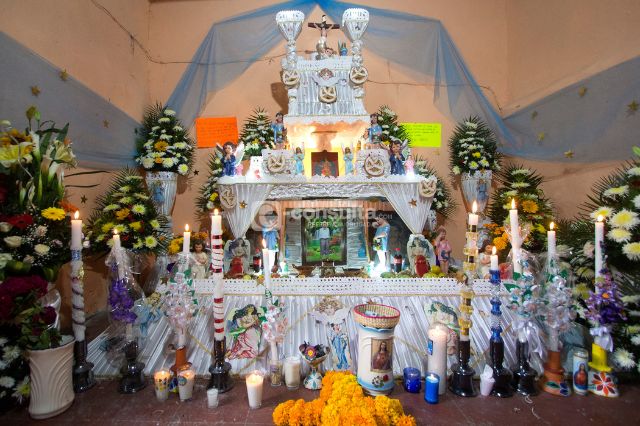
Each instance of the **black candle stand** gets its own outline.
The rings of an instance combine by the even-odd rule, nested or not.
[[[73,371],[73,387],[75,393],[82,393],[92,388],[96,383],[92,369],[94,365],[86,360],[87,352],[87,340],[76,341],[74,345],[74,355],[75,361]]]
[[[125,360],[125,364],[121,369],[122,377],[119,384],[119,392],[125,394],[130,394],[138,392],[146,387],[146,383],[143,372],[145,364],[137,361],[138,351],[138,344],[134,341],[130,341],[124,346]]]
[[[225,393],[232,389],[234,383],[230,375],[231,368],[231,364],[225,361],[226,347],[226,337],[221,340],[214,340],[214,362],[209,369],[211,376],[207,389],[213,388],[218,389],[219,393]]]

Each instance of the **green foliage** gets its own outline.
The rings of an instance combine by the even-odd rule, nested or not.
[[[259,107],[254,110],[252,115],[245,121],[239,139],[245,146],[244,159],[256,156],[262,156],[262,149],[273,149],[275,146],[275,141],[273,131],[271,127],[271,120],[266,110]]]
[[[399,123],[397,114],[387,105],[382,105],[377,112],[378,116],[378,123],[382,129],[382,134],[381,138],[383,142],[387,142],[394,138],[404,141],[409,139],[408,135],[404,127]]]
[[[432,205],[434,210],[445,218],[449,218],[455,212],[457,205],[453,197],[450,189],[444,180],[438,175],[436,171],[429,163],[427,159],[415,154],[415,173],[422,176],[427,177],[434,175],[437,177],[436,191]]]
[[[217,184],[218,179],[222,176],[223,165],[219,157],[214,154],[210,155],[208,163],[208,176],[207,180],[200,189],[199,194],[196,200],[196,205],[200,214],[206,215],[210,214],[215,209],[221,209]]]
[[[458,124],[449,140],[450,166],[453,175],[458,175],[462,173],[472,173],[476,171],[482,171],[489,170],[494,172],[500,169],[501,154],[497,150],[497,142],[494,133],[480,117],[474,116],[466,119]]]

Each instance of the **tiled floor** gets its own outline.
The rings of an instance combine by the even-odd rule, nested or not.
[[[137,395],[122,395],[117,392],[117,381],[103,381],[87,393],[79,394],[69,410],[54,418],[38,422],[30,420],[26,409],[15,411],[0,417],[0,424],[9,426],[24,424],[54,425],[89,424],[96,426],[107,424],[143,425],[194,424],[271,425],[271,413],[278,403],[293,398],[314,399],[318,393],[302,389],[290,392],[284,387],[271,387],[266,383],[262,409],[249,410],[244,382],[238,382],[229,393],[221,395],[219,408],[209,410],[206,405],[205,381],[197,382],[193,400],[181,403],[176,395],[171,395],[169,401],[157,402],[151,383]],[[544,394],[528,399],[519,396],[507,399],[500,399],[492,397],[460,398],[449,393],[445,395],[437,405],[426,405],[422,394],[408,394],[397,385],[392,396],[401,400],[406,412],[415,416],[419,425],[516,425],[541,424],[584,425],[588,424],[605,425],[623,425],[640,424],[637,411],[640,400],[640,387],[622,387],[622,397],[616,399],[607,399],[594,396],[562,398]]]

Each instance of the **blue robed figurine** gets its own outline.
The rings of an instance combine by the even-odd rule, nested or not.
[[[388,242],[391,228],[388,222],[380,212],[377,216],[373,226],[376,230],[373,240],[373,248],[376,252],[379,262],[379,267],[386,269],[387,263]]]
[[[382,141],[381,139],[382,135],[382,127],[378,123],[378,114],[370,114],[370,122],[371,124],[368,130],[369,149],[375,149],[379,148]]]
[[[343,149],[343,156],[345,171],[345,175],[349,175],[353,174],[354,167],[353,163],[354,157],[351,147],[346,147],[344,148]]]
[[[279,234],[277,227],[277,215],[274,211],[267,213],[264,217],[264,224],[262,228],[262,236],[267,248],[269,251],[269,259],[270,263],[269,268],[271,269],[275,263],[276,254],[279,250],[278,238]]]
[[[283,123],[283,114],[279,112],[276,115],[276,120],[271,124],[271,128],[273,132],[275,145],[276,149],[284,149],[284,138],[286,130]]]
[[[215,152],[222,165],[222,176],[234,176],[237,174],[241,174],[241,164],[244,154],[244,145],[242,142],[237,146],[231,142],[226,142],[222,148],[218,145]]]
[[[302,144],[302,147],[296,147],[294,156],[293,157],[295,161],[295,174],[298,175],[304,175],[304,160],[305,156],[304,151],[304,144]]]
[[[393,175],[405,175],[405,170],[404,166],[405,158],[402,153],[402,142],[396,139],[392,140],[390,148],[390,159],[389,157],[391,168],[390,173]]]

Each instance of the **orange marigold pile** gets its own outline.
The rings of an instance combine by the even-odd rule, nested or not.
[[[415,419],[411,416],[405,415],[400,401],[383,396],[372,397],[364,395],[362,388],[358,384],[355,376],[351,373],[330,371],[324,376],[319,398],[308,402],[301,399],[296,401],[290,400],[278,405],[273,414],[273,420],[276,426],[311,426],[320,425],[339,426],[343,425],[400,426],[412,426],[416,424]]]

